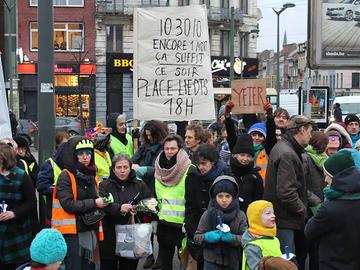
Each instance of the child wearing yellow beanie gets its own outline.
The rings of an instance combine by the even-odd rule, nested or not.
[[[247,213],[249,228],[243,235],[241,240],[243,248],[243,253],[242,270],[257,270],[259,266],[262,257],[267,256],[281,257],[282,253],[280,249],[280,243],[276,235],[276,229],[275,216],[272,203],[264,200],[258,200],[251,203],[247,209]]]

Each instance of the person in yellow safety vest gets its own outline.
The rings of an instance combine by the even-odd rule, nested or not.
[[[159,258],[162,270],[172,270],[172,263],[175,247],[180,248],[182,240],[185,236],[182,231],[185,217],[185,183],[188,171],[191,165],[191,161],[183,147],[183,141],[181,137],[177,135],[168,135],[164,140],[163,150],[158,156],[155,162],[155,190],[156,196],[159,202],[159,211],[158,216],[159,220],[157,230],[157,238],[159,245]]]
[[[117,154],[123,153],[127,154],[131,157],[133,156],[134,152],[133,147],[132,136],[128,134],[127,133],[126,118],[125,114],[121,114],[115,113],[109,116],[109,125],[112,129],[111,134],[111,142],[109,152],[110,156],[112,157]]]
[[[36,185],[37,177],[39,171],[39,167],[37,162],[35,158],[32,154],[29,148],[29,147],[31,143],[29,140],[31,139],[24,136],[26,135],[19,135],[15,137],[14,136],[14,140],[17,144],[17,148],[16,150],[17,154],[17,158],[20,159],[26,163],[25,165],[24,163],[24,169],[28,174],[31,178],[33,180],[34,186]]]
[[[255,270],[259,269],[259,265],[262,258],[266,256],[282,257],[282,253],[280,247],[280,243],[276,235],[276,227],[274,210],[272,203],[264,200],[258,200],[251,203],[248,208],[247,213],[249,227],[247,231],[243,234],[241,242],[243,247],[242,270]]]
[[[59,145],[56,151],[53,156],[46,160],[42,165],[38,174],[36,188],[40,195],[39,200],[39,204],[40,224],[42,228],[51,227],[52,198],[54,188],[57,182],[59,176],[63,168],[62,162],[60,158],[64,149],[66,141]]]
[[[110,147],[111,138],[110,135],[110,129],[102,127],[100,122],[97,127],[90,129],[87,137],[91,138],[94,142],[94,148],[96,171],[96,177],[99,182],[106,179],[110,176],[110,168],[112,164],[110,155],[108,151]]]
[[[101,222],[96,217],[101,216],[99,209],[106,207],[108,205],[103,198],[99,198],[97,194],[97,184],[95,180],[96,169],[95,168],[93,143],[87,137],[74,136],[65,145],[60,159],[63,165],[64,169],[59,176],[53,194],[52,221],[51,219],[52,228],[59,230],[63,235],[68,247],[67,254],[64,260],[65,269],[78,269],[87,270],[100,269],[99,246],[99,240],[103,240],[103,232]],[[95,217],[95,221],[87,218],[89,215]]]

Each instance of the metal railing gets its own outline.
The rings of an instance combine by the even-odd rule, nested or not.
[[[129,16],[133,15],[133,11],[135,7],[153,7],[166,6],[168,2],[168,0],[97,0],[96,3],[96,12],[99,14],[107,14],[112,15],[110,14],[116,15],[120,14]]]
[[[169,0],[96,0],[96,11],[98,14],[119,15],[132,16],[135,7],[155,7],[166,6],[169,4]],[[213,7],[211,5],[208,9],[208,19],[212,21],[230,21],[231,14],[230,13],[230,8]],[[244,13],[240,8],[237,8],[234,15],[235,21],[240,21]]]

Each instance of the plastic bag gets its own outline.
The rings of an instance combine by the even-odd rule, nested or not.
[[[131,259],[137,259],[141,258],[146,257],[152,254],[152,246],[151,242],[152,228],[152,223],[143,223],[143,224],[115,225],[116,239],[116,248],[115,252],[117,256],[123,257]]]

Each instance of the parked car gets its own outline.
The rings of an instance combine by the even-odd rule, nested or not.
[[[31,138],[32,142],[34,142],[34,138],[37,132],[38,132],[38,128],[37,126],[32,120],[28,119],[18,119],[17,132],[17,134],[26,134]]]
[[[360,5],[359,7],[355,12],[354,20],[356,21],[360,21]]]
[[[56,117],[55,124],[55,130],[58,131],[62,130],[66,131],[72,136],[81,135],[81,121],[75,118],[63,117]]]
[[[344,19],[348,21],[352,21],[354,18],[355,11],[357,10],[360,4],[360,0],[342,0],[338,3],[331,3],[327,4],[328,8],[327,9],[326,15],[330,17],[330,19],[334,19],[336,18],[340,19]]]

